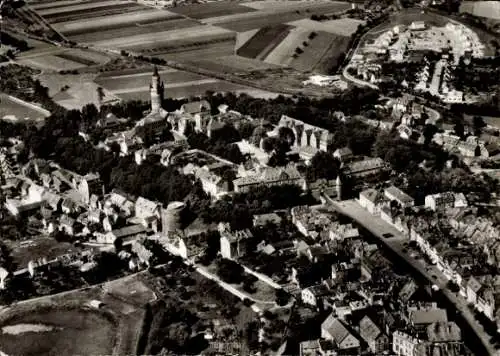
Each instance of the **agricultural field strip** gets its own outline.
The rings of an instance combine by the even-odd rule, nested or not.
[[[462,2],[461,11],[465,11],[471,13],[476,16],[483,17],[491,19],[500,20],[500,1],[478,1],[476,2]]]
[[[286,9],[296,11],[294,10],[308,9],[311,5],[311,0],[299,1],[272,1],[265,0],[263,1],[254,1],[241,4],[256,10],[273,10]],[[336,4],[342,9],[345,7],[350,9],[350,3],[346,2],[337,1],[319,0],[315,0],[314,4]]]
[[[253,30],[242,32],[238,32],[237,35],[236,40],[235,51],[237,51],[248,41],[259,31],[259,29],[255,29]]]
[[[364,21],[353,19],[344,19],[332,20],[321,22],[315,21],[308,19],[303,19],[287,23],[290,25],[307,29],[311,31],[322,31],[332,33],[337,35],[346,36],[351,36],[357,29],[360,24],[364,24]]]
[[[109,80],[116,79],[130,78],[147,76],[149,79],[150,73],[148,72],[146,73],[139,73],[122,75],[103,77],[99,77],[99,79],[105,79]],[[164,70],[160,70],[159,73],[161,75],[169,73],[179,72],[179,70],[175,69],[168,69]]]
[[[232,55],[234,52],[234,39],[232,40],[227,39],[223,41],[218,41],[217,43],[207,42],[201,45],[173,48],[173,49],[154,52],[154,56],[162,59],[188,63],[196,63],[201,58],[208,60],[217,58],[218,57]]]
[[[174,88],[193,86],[196,86],[206,84],[210,84],[219,82],[221,80],[208,78],[209,79],[204,79],[193,81],[189,81],[178,83],[165,83],[165,89]],[[112,90],[112,93],[117,95],[122,94],[128,93],[135,92],[149,91],[149,86],[142,86],[144,87],[129,88],[114,90]]]
[[[129,77],[120,77],[115,79],[111,79],[108,77],[97,77],[94,82],[103,86],[107,88],[112,91],[117,90],[124,88],[135,87],[149,86],[151,78],[151,73],[145,73],[141,76]],[[208,78],[198,74],[182,71],[176,71],[178,72],[164,73],[162,79],[165,84],[189,82]]]
[[[97,8],[84,9],[75,11],[45,16],[45,20],[52,24],[69,21],[76,20],[89,17],[95,18],[117,14],[122,14],[129,13],[142,10],[145,7],[142,5],[131,3],[125,3],[123,4],[110,5]]]
[[[269,41],[267,45],[263,50],[262,52],[257,55],[256,59],[260,60],[264,60],[275,48],[277,46],[287,37],[291,29],[287,28],[286,29],[278,33],[274,38]]]
[[[230,34],[234,32],[214,26],[201,26],[197,26],[184,29],[165,31],[144,35],[140,35],[118,38],[111,40],[97,41],[93,43],[96,46],[111,48],[124,48],[126,47],[130,48],[139,45],[154,44],[160,42],[168,43],[170,41],[177,40],[181,40],[189,38],[194,38],[202,36],[207,37],[214,35],[225,34]]]
[[[297,14],[292,4],[292,6],[280,9],[269,9],[252,12],[225,15],[217,17],[203,19],[202,22],[210,24],[216,24],[230,22],[236,22],[242,20],[246,20],[257,19],[261,17],[272,16],[279,18],[281,15],[292,14],[300,15],[300,17],[309,17],[313,14],[331,13],[332,12],[350,8],[350,4],[346,3],[337,4],[328,2],[329,3],[310,3],[307,8],[310,12],[305,12],[301,14]]]
[[[53,8],[64,7],[79,4],[88,4],[94,2],[99,2],[101,1],[91,0],[82,0],[84,1],[78,0],[64,0],[62,1],[51,2],[43,3],[33,3],[29,4],[32,9],[37,10],[42,10],[46,9],[47,10]]]
[[[243,13],[252,12],[256,11],[256,10],[238,3],[223,1],[225,2],[216,2],[201,4],[186,5],[173,8],[172,11],[177,13],[183,15],[196,19],[201,19],[220,16],[225,15]]]
[[[303,71],[312,70],[318,70],[321,72],[328,71],[332,64],[333,59],[337,60],[338,56],[346,50],[351,38],[321,31],[318,31],[316,37],[309,41],[309,45],[304,48],[304,53],[296,58],[294,58],[290,64],[293,68]]]
[[[269,44],[274,42],[282,33],[287,33],[291,26],[285,25],[280,24],[275,26],[262,28],[240,48],[237,54],[241,56],[252,58],[257,58],[266,48]]]
[[[153,25],[147,25],[139,26],[136,24],[127,24],[114,25],[118,28],[110,29],[104,29],[94,28],[90,30],[78,31],[81,32],[77,34],[73,33],[69,35],[65,35],[75,42],[88,43],[92,43],[96,41],[100,41],[111,40],[117,38],[123,38],[129,36],[152,34],[162,31],[163,32],[173,30],[179,30],[185,28],[190,28],[201,25],[200,24],[190,19],[181,18],[172,20],[170,19],[165,20],[160,23],[156,23]]]
[[[278,65],[288,65],[292,58],[295,48],[299,47],[303,47],[302,42],[307,40],[308,36],[310,32],[308,29],[300,28],[294,28],[289,32],[288,36],[281,41],[268,56],[263,59],[265,62]]]
[[[167,11],[161,11],[154,9],[146,9],[131,13],[112,15],[95,18],[89,18],[58,23],[53,25],[56,30],[69,35],[73,31],[77,31],[96,28],[99,28],[105,31],[107,26],[113,26],[122,24],[126,26],[131,23],[135,23],[144,21],[160,19],[166,19],[178,17],[178,15]]]
[[[49,17],[52,15],[57,15],[62,14],[67,12],[69,13],[75,11],[93,9],[97,9],[100,7],[104,7],[112,5],[133,4],[137,4],[131,1],[113,0],[108,0],[97,3],[92,3],[91,5],[86,3],[81,4],[71,5],[65,7],[50,9],[46,9],[36,10],[38,14],[44,17]]]

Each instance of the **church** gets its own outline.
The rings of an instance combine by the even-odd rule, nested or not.
[[[158,72],[158,69],[155,65],[150,86],[151,110],[147,115],[136,123],[134,131],[141,127],[149,134],[156,135],[162,132],[168,125],[168,112],[162,108],[162,104],[164,97],[164,83],[162,82]]]

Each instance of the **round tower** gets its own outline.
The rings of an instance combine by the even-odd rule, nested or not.
[[[176,231],[182,228],[181,220],[183,212],[185,208],[185,204],[182,202],[172,202],[168,204],[167,208],[162,209],[162,232],[165,233]]]
[[[154,66],[154,70],[153,72],[152,79],[150,87],[151,107],[151,112],[159,112],[162,106],[164,95],[164,85],[159,75],[157,66]]]

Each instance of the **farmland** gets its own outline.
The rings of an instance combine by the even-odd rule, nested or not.
[[[172,11],[177,13],[183,15],[196,19],[203,19],[222,16],[223,15],[227,15],[251,12],[256,11],[250,7],[244,6],[237,3],[215,2],[214,3],[196,4],[181,6],[172,9]]]
[[[244,91],[250,89],[244,86],[206,77],[201,75],[191,73],[172,69],[162,69],[160,74],[165,84],[165,93],[166,97],[179,98],[201,95],[204,95],[207,90],[218,92],[219,91]],[[107,73],[96,78],[95,82],[113,94],[124,100],[136,99],[149,100],[149,86],[151,75],[151,68],[144,68],[140,71],[134,71],[115,72]],[[258,90],[253,92],[258,95]]]
[[[280,25],[266,27],[261,29],[242,46],[238,50],[237,54],[244,57],[262,59],[266,57],[289,33],[290,26],[280,24]]]
[[[462,1],[460,8],[460,12],[464,12],[469,13],[476,16],[481,17],[497,20],[500,20],[500,2],[496,1]]]

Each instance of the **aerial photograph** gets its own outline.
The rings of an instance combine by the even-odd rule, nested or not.
[[[500,1],[451,0],[0,0],[0,356],[62,356],[199,355],[216,356],[500,356]]]

